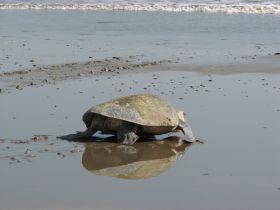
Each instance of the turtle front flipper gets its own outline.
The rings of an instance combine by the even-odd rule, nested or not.
[[[191,143],[196,141],[196,139],[193,134],[192,130],[189,125],[186,121],[184,122],[183,122],[180,120],[179,124],[177,128],[177,129],[181,130],[183,134],[184,134],[186,138],[184,140],[188,142],[192,142]]]
[[[135,143],[139,138],[140,137],[136,134],[138,127],[138,125],[131,123],[123,123],[123,125],[118,129],[116,135],[117,133],[117,139],[119,143],[124,144],[131,145]]]
[[[195,143],[193,142],[197,143],[204,144],[204,140],[199,138],[195,138],[194,136],[191,128],[187,122],[180,122],[177,128],[177,129],[181,130],[185,137],[184,141],[185,140],[186,142]]]

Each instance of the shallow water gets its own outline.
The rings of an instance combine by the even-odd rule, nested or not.
[[[164,71],[160,72],[136,73],[119,76],[105,76],[65,82],[59,84],[36,88],[29,88],[11,93],[3,93],[1,97],[0,112],[1,138],[7,139],[0,141],[0,165],[2,169],[0,173],[0,209],[175,209],[275,209],[279,208],[280,185],[279,180],[280,173],[279,161],[279,146],[280,84],[278,75],[261,74],[215,75],[202,75],[193,73]],[[156,142],[138,143],[135,147],[124,148],[112,143],[82,143],[57,140],[55,136],[85,129],[81,119],[83,112],[93,105],[117,96],[144,92],[160,94],[176,107],[187,112],[189,121],[195,135],[207,141],[204,145],[195,144],[187,148],[184,155],[176,155],[176,142],[171,144]],[[158,166],[151,169],[162,168],[162,172],[154,173],[158,176],[147,177],[144,179],[130,179],[118,178],[113,172],[129,174],[135,174],[135,168],[142,166],[147,169],[151,161]],[[28,139],[35,134],[45,134],[50,135],[48,140],[18,144],[12,140]],[[98,161],[107,152],[113,154],[108,159],[109,166],[98,166]],[[123,162],[128,154],[132,163]],[[155,153],[151,153],[150,146],[157,148]],[[157,153],[163,155],[157,158]],[[31,155],[26,157],[26,153]]]
[[[169,59],[176,61],[190,63],[219,63],[254,59],[256,55],[263,55],[272,54],[279,51],[280,23],[280,16],[266,15],[234,15],[199,13],[136,12],[92,11],[73,11],[23,10],[1,10],[0,15],[0,71],[10,71],[33,66],[80,61],[87,61],[90,57],[94,59],[101,59],[114,56],[135,56],[142,60],[153,60]]]

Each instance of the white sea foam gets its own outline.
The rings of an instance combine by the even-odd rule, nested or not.
[[[4,10],[6,9],[29,10],[29,9],[38,10],[113,10],[136,11],[155,11],[178,12],[198,12],[221,13],[227,13],[231,14],[235,13],[256,14],[271,14],[280,15],[280,4],[268,3],[269,2],[255,4],[244,3],[232,4],[232,2],[222,3],[206,3],[206,0],[203,1],[203,3],[195,4],[197,3],[167,2],[151,2],[151,3],[143,1],[129,2],[116,2],[106,3],[102,2],[100,3],[96,2],[90,3],[29,3],[0,3],[0,9]]]

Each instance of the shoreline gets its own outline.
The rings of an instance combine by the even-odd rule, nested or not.
[[[169,59],[180,63],[199,64],[241,62],[253,60],[257,57],[264,56],[270,53],[279,51],[279,16],[265,16],[213,14],[199,13],[192,14],[184,13],[110,12],[93,12],[74,11],[70,12],[58,11],[27,11],[9,11],[1,10],[0,39],[1,44],[0,55],[0,72],[57,64],[88,61],[90,57],[101,61],[115,55],[126,58],[132,55],[143,61],[151,62]]]

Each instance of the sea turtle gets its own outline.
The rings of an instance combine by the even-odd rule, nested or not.
[[[141,135],[155,135],[167,133],[178,130],[181,130],[186,137],[185,141],[192,142],[196,141],[186,118],[185,112],[176,110],[162,98],[156,95],[144,94],[139,94],[137,95],[132,95],[119,98],[94,106],[87,111],[83,116],[83,120],[87,128],[84,132],[79,132],[76,134],[72,134],[58,137],[64,139],[71,139],[88,138],[98,131],[104,133],[115,134],[119,143],[126,144],[134,144]]]

